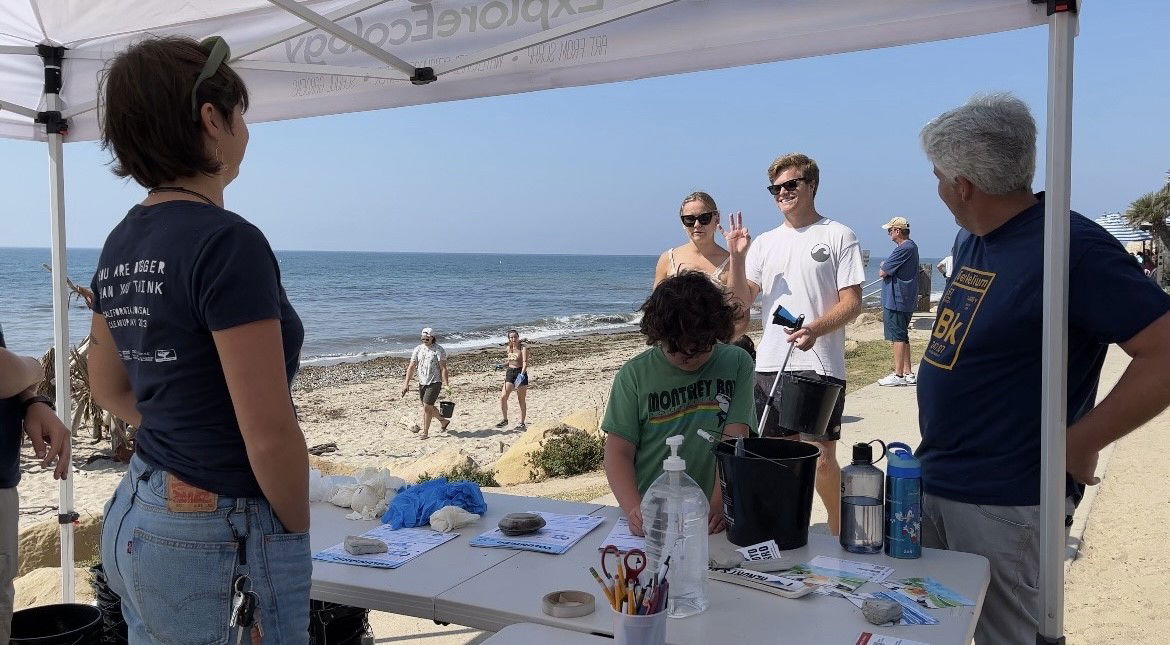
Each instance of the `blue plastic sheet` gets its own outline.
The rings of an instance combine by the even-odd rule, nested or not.
[[[440,477],[423,483],[405,488],[394,497],[381,521],[390,524],[392,529],[411,528],[428,524],[430,515],[441,508],[451,505],[459,507],[469,512],[482,515],[486,510],[486,503],[478,485],[469,481],[448,482],[446,478]]]

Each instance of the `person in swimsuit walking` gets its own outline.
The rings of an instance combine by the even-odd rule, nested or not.
[[[526,430],[526,395],[528,387],[528,350],[519,337],[518,330],[508,330],[507,337],[508,341],[507,350],[506,373],[500,399],[502,419],[495,427],[504,429],[508,424],[508,400],[511,393],[515,390],[520,410],[520,421],[515,430]]]

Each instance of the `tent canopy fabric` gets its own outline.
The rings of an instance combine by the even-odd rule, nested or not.
[[[1094,220],[1123,244],[1130,242],[1138,242],[1151,240],[1152,236],[1149,232],[1139,229],[1133,228],[1121,213],[1110,213]]]
[[[232,47],[233,65],[247,81],[252,97],[250,123],[376,109],[625,80],[976,35],[1044,24],[1046,7],[1024,0],[630,0],[200,0],[0,0],[0,102],[39,112],[44,66],[39,56],[19,53],[40,44],[66,46],[62,112],[71,119],[66,141],[89,140],[98,137],[95,103],[100,72],[112,56],[143,35],[223,36]],[[0,138],[44,139],[45,135],[30,116],[0,107]],[[432,67],[438,80],[422,86],[410,83],[411,67]],[[307,13],[338,18],[333,34],[305,22]]]

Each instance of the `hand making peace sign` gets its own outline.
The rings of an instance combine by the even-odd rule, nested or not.
[[[751,237],[749,232],[743,224],[743,218],[742,213],[738,211],[730,214],[728,218],[729,224],[729,229],[724,229],[722,225],[719,225],[719,231],[724,236],[727,246],[729,252],[732,257],[737,257],[746,254],[751,242]]]

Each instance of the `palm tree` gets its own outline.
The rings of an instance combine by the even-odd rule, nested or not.
[[[1166,219],[1170,214],[1170,172],[1167,172],[1167,184],[1159,190],[1144,195],[1135,200],[1130,206],[1125,215],[1129,223],[1136,228],[1147,224],[1156,238],[1160,241],[1164,248],[1170,248],[1170,228],[1167,224]]]

